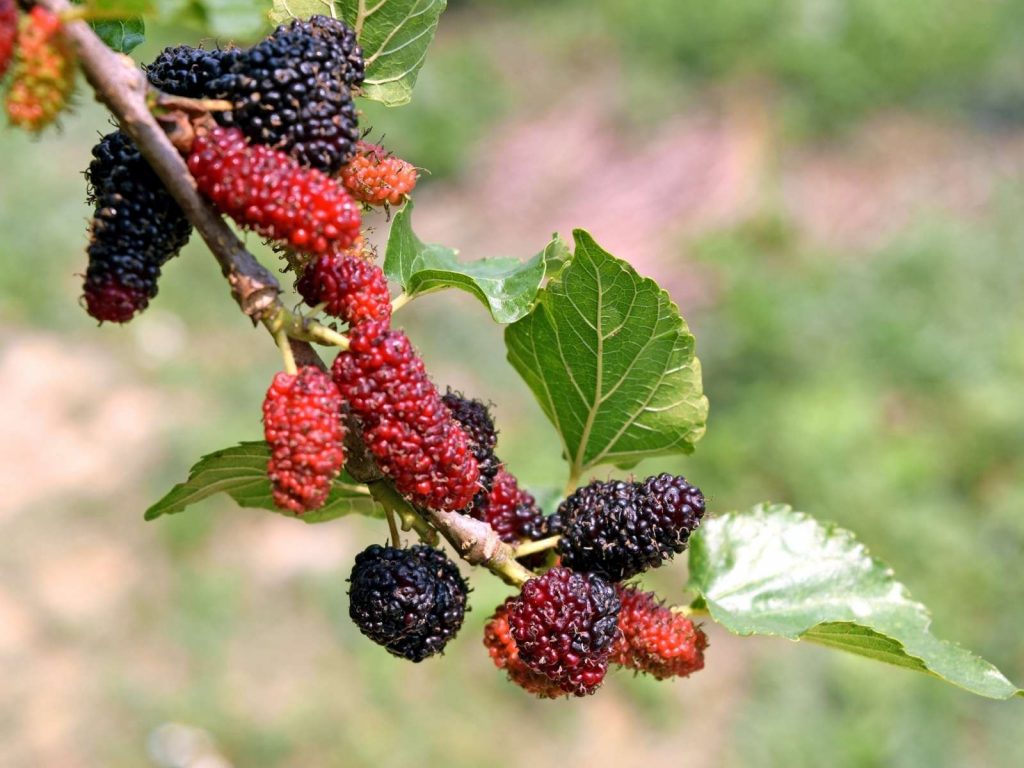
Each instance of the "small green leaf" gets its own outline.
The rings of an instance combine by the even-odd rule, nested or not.
[[[409,102],[419,71],[425,60],[427,49],[432,41],[442,12],[446,9],[447,0],[333,0],[288,0],[274,0],[269,16],[272,22],[279,24],[294,18],[306,18],[318,14],[342,18],[357,31],[366,64],[366,75],[362,88],[362,96],[390,107],[400,106]]]
[[[1002,699],[1024,695],[991,664],[952,643],[938,639],[930,631],[931,617],[923,604],[913,601],[904,585],[896,581],[891,570],[868,553],[849,531],[819,521],[787,506],[763,504],[746,513],[730,513],[707,520],[690,541],[690,588],[698,592],[712,618],[737,635],[770,635],[808,641],[932,675],[981,696]]]
[[[191,469],[187,481],[177,484],[162,498],[146,511],[145,520],[153,520],[163,515],[180,513],[193,504],[219,493],[226,493],[242,507],[267,509],[289,517],[295,517],[307,523],[325,522],[350,514],[377,515],[376,507],[365,487],[358,484],[344,473],[336,480],[326,504],[319,509],[299,515],[277,508],[273,502],[270,482],[267,476],[268,446],[264,441],[244,443],[203,456]]]
[[[145,40],[145,28],[144,21],[140,18],[130,18],[123,20],[108,20],[94,21],[90,23],[93,29],[109,48],[120,53],[129,53]]]
[[[413,232],[411,219],[413,206],[411,202],[395,215],[388,241],[383,270],[390,279],[400,284],[407,295],[411,297],[449,288],[459,288],[477,297],[498,323],[511,323],[526,315],[532,307],[549,265],[558,266],[568,248],[557,236],[542,252],[525,263],[509,258],[494,258],[462,263],[457,258],[457,251],[443,246],[423,243]]]
[[[704,434],[708,403],[703,394],[700,364],[694,353],[695,340],[669,296],[652,280],[642,277],[627,263],[602,250],[587,232],[575,231],[576,253],[540,293],[532,312],[505,330],[509,361],[526,381],[560,435],[573,479],[600,463],[628,467],[648,457],[692,452],[694,443]]]

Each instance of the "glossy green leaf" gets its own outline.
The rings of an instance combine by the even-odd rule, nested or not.
[[[652,279],[641,277],[629,264],[602,250],[587,232],[575,231],[575,254],[539,294],[535,309],[505,331],[509,360],[528,384],[561,437],[573,478],[601,463],[627,467],[649,457],[692,452],[694,443],[704,434],[708,405],[702,390],[701,369],[694,352],[695,341],[673,301]]]
[[[400,284],[404,292],[411,297],[449,288],[461,289],[475,296],[490,312],[497,323],[511,323],[526,315],[532,307],[549,266],[557,269],[568,252],[564,242],[556,236],[544,251],[525,262],[509,258],[494,258],[462,263],[458,259],[456,250],[434,244],[424,244],[412,230],[412,202],[395,215],[389,237],[384,264],[384,271],[390,279]]]
[[[824,523],[784,505],[763,504],[746,513],[730,513],[707,520],[690,541],[690,588],[696,591],[711,617],[737,635],[769,635],[812,642],[935,676],[981,696],[1004,699],[1023,694],[991,664],[956,645],[936,637],[930,632],[931,618],[925,606],[913,600],[904,585],[894,579],[892,570],[871,556],[849,531]]]
[[[145,24],[141,18],[130,18],[123,20],[105,20],[91,22],[91,26],[108,47],[120,53],[129,53],[145,40]]]
[[[334,0],[333,6],[328,0],[274,0],[270,18],[277,24],[292,18],[306,18],[315,14],[330,15],[343,19],[357,31],[366,64],[366,76],[362,88],[362,96],[389,106],[400,106],[409,102],[417,77],[435,33],[440,15],[446,9],[447,0]]]
[[[145,520],[153,520],[163,515],[179,513],[202,500],[219,493],[226,493],[242,507],[266,509],[310,523],[324,522],[351,514],[374,515],[379,514],[368,490],[343,473],[336,481],[326,504],[319,509],[299,515],[278,508],[273,504],[270,481],[267,476],[268,446],[264,441],[244,443],[203,456],[191,469],[187,480],[174,486],[167,494],[146,511]]]

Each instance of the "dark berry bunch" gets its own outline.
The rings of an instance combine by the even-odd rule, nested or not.
[[[268,465],[268,474],[272,484],[274,501],[277,506],[299,514],[321,507],[327,500],[333,480],[340,473],[345,457],[343,448],[344,430],[341,416],[342,400],[337,388],[329,375],[314,366],[304,366],[295,375],[282,372],[276,374],[264,400],[263,413],[265,438],[271,453]]]
[[[690,534],[698,525],[705,511],[705,502],[701,491],[687,482],[684,477],[662,474],[640,482],[612,481],[594,483],[579,489],[563,502],[558,512],[563,529],[558,551],[565,565],[576,570],[596,573],[614,581],[628,579],[650,568],[655,568],[685,549]]]
[[[231,70],[243,53],[238,49],[218,50],[207,50],[186,45],[165,48],[145,69],[147,78],[151,85],[167,94],[195,99],[210,98],[226,98],[230,93],[217,85]]]
[[[497,431],[488,407],[481,401],[468,398],[449,388],[442,400],[454,419],[458,422],[467,436],[480,473],[481,488],[474,502],[474,511],[482,504],[486,502],[486,497],[492,486],[501,464],[496,455]]]
[[[467,607],[468,587],[455,564],[441,551],[425,545],[417,545],[406,549],[373,545],[357,555],[350,579],[350,616],[362,633],[394,655],[417,663],[441,652],[461,627]]]
[[[101,321],[124,323],[143,310],[157,293],[157,282],[163,265],[187,243],[192,228],[180,209],[128,137],[118,130],[103,137],[93,150],[93,159],[86,173],[90,200],[95,206],[84,286],[85,307],[91,316]]]
[[[34,6],[29,13],[22,16],[19,26],[12,78],[6,97],[6,109],[10,123],[36,134],[54,122],[68,104],[74,89],[77,64],[74,52],[61,33],[59,16],[40,6]],[[0,32],[0,48],[9,36],[9,32]],[[0,20],[2,24],[10,23],[6,13]]]

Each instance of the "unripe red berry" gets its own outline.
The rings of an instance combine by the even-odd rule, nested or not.
[[[187,163],[200,191],[221,211],[229,215],[242,226],[304,252],[320,254],[347,247],[359,237],[360,215],[356,204],[340,182],[314,169],[304,167],[283,152],[262,145],[250,145],[239,130],[218,127],[197,136]]]
[[[418,171],[413,165],[386,151],[383,147],[360,140],[356,147],[356,155],[348,164],[343,167],[341,172],[343,183],[356,199],[369,205],[400,205],[415,186],[418,178]]]
[[[425,507],[442,510],[462,510],[470,504],[479,486],[479,470],[465,434],[443,403],[440,394],[427,375],[422,361],[403,332],[389,329],[383,321],[369,321],[356,326],[349,334],[350,348],[337,356],[332,369],[335,380],[350,411],[360,422],[365,442],[381,469],[393,479],[398,490]]]
[[[667,608],[651,593],[631,587],[618,587],[621,608],[618,621],[619,636],[613,647],[611,658],[613,663],[650,675],[659,680],[675,677],[686,677],[704,667],[703,653],[707,646],[707,637],[690,619]]]
[[[18,21],[15,0],[0,0],[0,79],[2,79],[7,70],[13,55],[17,35]]]
[[[344,462],[344,430],[341,414],[342,400],[337,388],[328,374],[313,366],[304,366],[296,375],[280,372],[274,378],[263,405],[265,437],[271,452],[267,471],[272,482],[275,505],[299,514],[318,508],[326,502],[333,481],[340,471]]]
[[[354,255],[332,252],[320,256],[308,266],[296,284],[296,289],[309,306],[324,304],[324,309],[328,314],[339,318],[353,326],[369,321],[391,322],[391,299],[386,277],[380,267]]]
[[[499,606],[484,628],[484,643],[495,666],[506,671],[510,680],[525,690],[541,698],[556,699],[567,695],[560,685],[545,675],[531,670],[519,657],[518,645],[512,635],[508,619],[509,605],[514,598],[509,598]]]

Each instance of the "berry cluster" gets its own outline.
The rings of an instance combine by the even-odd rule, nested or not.
[[[103,137],[93,149],[93,159],[86,173],[90,201],[95,205],[84,285],[84,302],[89,315],[101,321],[124,323],[143,310],[157,293],[157,282],[163,265],[187,243],[192,228],[180,209],[128,137],[118,130]]]
[[[308,266],[295,286],[307,304],[314,307],[322,304],[325,312],[353,326],[372,321],[390,323],[392,309],[391,300],[386,278],[379,267],[357,256],[342,252],[330,252],[320,256]]]
[[[149,84],[168,94],[196,99],[224,97],[228,94],[216,90],[212,84],[229,73],[241,54],[237,49],[223,50],[206,50],[185,45],[165,48],[145,69]]]
[[[336,386],[328,375],[316,367],[305,366],[295,375],[279,372],[274,378],[263,403],[265,438],[271,453],[268,465],[268,474],[272,484],[274,501],[277,506],[299,514],[323,506],[330,492],[331,484],[340,471],[344,462],[344,429],[341,416],[342,400]]]
[[[32,132],[38,132],[54,122],[67,105],[74,89],[77,64],[73,52],[60,31],[60,20],[55,14],[39,6],[34,6],[31,12],[22,17],[18,34],[12,81],[6,99],[6,110],[11,124]],[[4,39],[9,39],[9,33],[0,31],[0,55],[3,51]],[[0,25],[9,23],[5,14],[0,20]]]
[[[704,632],[685,616],[665,607],[654,594],[631,587],[618,587],[621,608],[618,623],[619,635],[611,653],[612,662],[649,675],[659,680],[675,677],[686,677],[704,667],[703,653],[708,644]]]

